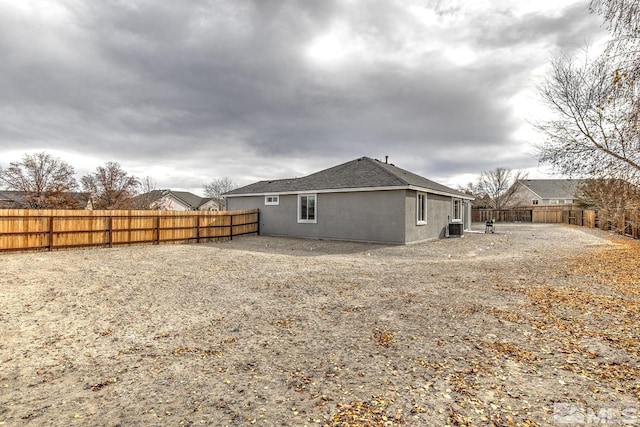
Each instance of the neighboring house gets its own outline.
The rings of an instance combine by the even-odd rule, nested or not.
[[[9,195],[3,193],[7,193],[4,191],[0,191],[0,209],[8,209],[21,208],[16,203],[14,199]]]
[[[92,210],[93,208],[91,198],[89,193],[75,192],[66,192],[68,193],[63,193],[54,199],[50,200],[56,202],[64,209],[77,209]],[[29,203],[28,198],[31,193],[27,192],[18,191],[0,190],[0,209],[29,209]]]
[[[514,185],[516,186],[514,198],[520,205],[558,205],[578,203],[580,200],[580,186],[584,184],[586,180],[576,179],[571,180],[567,179],[525,179],[517,181]]]
[[[260,209],[260,233],[266,235],[403,244],[445,237],[450,223],[454,222],[470,228],[470,202],[473,197],[452,189],[390,164],[365,157],[357,159],[301,178],[262,181],[224,193],[227,210]]]
[[[163,190],[156,190],[136,196],[132,200],[133,204],[145,209],[175,211],[181,211],[198,210],[205,211],[220,210],[219,206],[213,199],[201,197],[189,192],[177,191],[167,189]]]

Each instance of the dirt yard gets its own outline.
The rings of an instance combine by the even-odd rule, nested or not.
[[[596,230],[541,224],[496,225],[496,234],[476,233],[406,247],[251,236],[224,243],[133,247],[51,252],[0,254],[0,425],[67,426],[198,425],[327,426],[550,426],[576,421],[640,425],[640,345],[637,337],[640,329],[640,249],[636,242]]]

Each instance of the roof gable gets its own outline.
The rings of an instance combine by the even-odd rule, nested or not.
[[[171,194],[177,199],[193,209],[196,209],[211,200],[210,198],[203,198],[194,194],[189,192],[177,191],[170,191]]]
[[[171,198],[181,204],[186,208],[193,210],[197,209],[213,199],[209,198],[204,198],[189,192],[181,191],[176,191],[168,189],[162,190],[155,190],[136,196],[132,199],[135,203],[140,203],[153,204],[165,197]]]
[[[402,188],[416,187],[434,192],[465,198],[469,198],[469,196],[445,186],[390,164],[366,157],[358,159],[329,168],[300,178],[261,181],[231,191],[224,194],[226,196],[235,196],[253,194],[285,193],[355,189]]]

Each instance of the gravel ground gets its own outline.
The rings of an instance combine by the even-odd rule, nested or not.
[[[482,234],[483,226],[475,224],[477,232],[454,238],[402,246],[247,236],[226,243],[125,247],[106,249],[0,254],[0,425],[66,426],[71,425],[192,425],[337,426],[552,425],[576,416],[612,409],[616,423],[638,414],[640,353],[632,341],[617,341],[599,332],[611,325],[639,325],[633,306],[623,315],[568,305],[583,289],[600,289],[598,298],[618,298],[613,289],[569,265],[586,265],[599,251],[624,245],[602,231],[548,224],[496,224],[496,234]]]

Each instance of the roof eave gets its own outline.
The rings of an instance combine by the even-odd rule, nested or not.
[[[399,190],[410,190],[419,191],[432,194],[441,195],[462,199],[473,200],[475,197],[459,194],[410,185],[403,185],[401,186],[362,187],[354,188],[322,189],[314,190],[283,191],[263,192],[236,194],[222,195],[226,198],[243,197],[270,196],[275,195],[304,194],[339,193],[356,192],[386,191]]]
[[[204,198],[199,198],[201,199],[197,202],[200,204],[195,205],[191,203],[171,190],[168,190],[168,192],[174,199],[182,204],[189,209],[192,210],[196,209],[203,205],[202,200]]]
[[[470,200],[474,200],[475,197],[463,194],[458,193],[454,193],[438,190],[430,189],[422,187],[414,186],[410,185],[409,188],[410,190],[414,190],[433,194],[447,196],[455,198]]]

